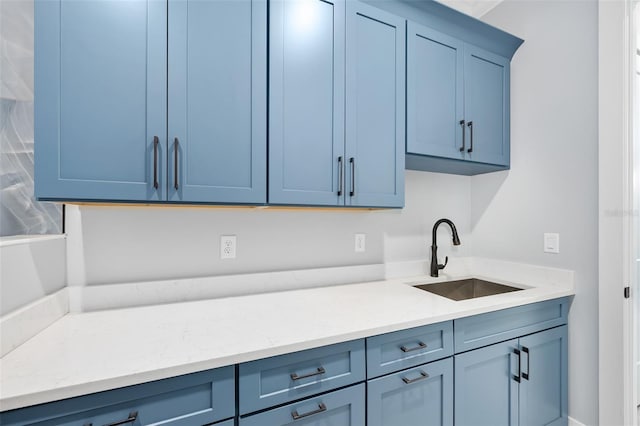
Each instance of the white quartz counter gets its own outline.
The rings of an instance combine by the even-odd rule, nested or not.
[[[573,294],[573,274],[540,273],[512,273],[511,280],[502,279],[484,268],[485,275],[472,275],[525,288],[521,291],[456,302],[412,287],[411,283],[434,282],[430,277],[418,277],[196,301],[66,315],[37,335],[0,359],[0,407],[2,411],[150,381],[394,331],[565,296]]]

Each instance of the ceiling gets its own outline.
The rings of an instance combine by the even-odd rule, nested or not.
[[[479,18],[503,1],[504,0],[437,0],[439,2],[468,15]]]

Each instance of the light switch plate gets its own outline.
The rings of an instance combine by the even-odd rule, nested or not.
[[[544,233],[544,252],[557,254],[560,252],[559,249],[560,242],[558,233]]]
[[[355,234],[355,252],[365,252],[366,248],[366,234]]]

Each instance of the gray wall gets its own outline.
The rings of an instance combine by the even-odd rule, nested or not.
[[[570,269],[576,272],[576,295],[570,311],[569,353],[570,358],[569,411],[571,416],[587,425],[598,424],[598,337],[598,233],[598,73],[598,7],[596,1],[530,1],[506,0],[481,19],[489,23],[521,37],[526,41],[516,54],[512,65],[511,108],[512,170],[472,178],[471,228],[475,244],[475,255]],[[543,232],[560,232],[560,255],[543,253]]]

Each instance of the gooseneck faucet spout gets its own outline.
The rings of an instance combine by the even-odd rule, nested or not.
[[[441,223],[445,223],[449,225],[452,231],[452,235],[453,245],[461,245],[459,238],[456,227],[452,221],[445,218],[437,220],[433,227],[432,234],[431,256],[430,273],[431,277],[438,277],[438,271],[445,268],[448,262],[448,255],[445,259],[445,264],[438,264],[437,255],[437,229]]]

